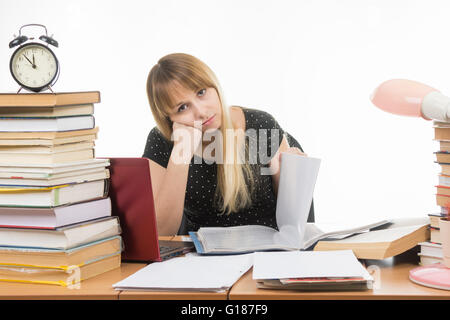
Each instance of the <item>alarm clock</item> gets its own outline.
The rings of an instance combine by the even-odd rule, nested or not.
[[[56,56],[49,46],[58,47],[58,42],[51,37],[48,36],[47,29],[44,25],[38,24],[28,24],[23,26],[19,30],[19,36],[9,43],[9,47],[12,48],[19,46],[13,53],[10,60],[10,71],[13,78],[20,86],[19,93],[23,88],[33,92],[40,92],[47,89],[53,92],[51,88],[57,80],[59,76],[60,66]],[[22,28],[31,26],[36,26],[45,28],[45,35],[41,35],[39,38],[42,42],[33,41],[35,38],[22,35]]]

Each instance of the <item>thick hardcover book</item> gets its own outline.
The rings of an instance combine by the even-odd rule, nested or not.
[[[84,222],[59,228],[52,230],[29,228],[0,228],[0,246],[5,247],[27,247],[32,248],[65,250],[79,246],[83,244],[113,236],[119,235],[121,231],[120,225],[117,217],[106,217]]]
[[[120,254],[123,248],[121,236],[117,235],[95,241],[89,242],[70,249],[44,249],[25,247],[12,247],[0,246],[0,265],[5,266],[11,265],[38,268],[36,267],[68,269],[72,266],[80,266],[97,260],[103,257],[113,255]]]
[[[344,239],[332,240],[327,239],[318,242],[314,249],[318,251],[343,250],[352,250],[359,259],[385,259],[402,253],[416,246],[420,243],[430,239],[429,220],[426,216],[422,218],[405,218],[393,219],[390,224],[383,228],[351,236]]]
[[[10,186],[6,185],[0,186],[0,206],[9,207],[44,207],[46,208],[87,201],[106,197],[108,193],[109,181],[107,178],[102,180],[92,181],[88,182],[53,186],[48,187],[28,186]]]
[[[0,266],[0,281],[29,283],[36,284],[44,284],[65,286],[74,285],[82,281],[93,277],[114,269],[120,267],[121,263],[121,256],[119,252],[115,254],[106,256],[99,259],[80,266],[74,266],[68,269],[60,268],[25,267],[19,266]]]
[[[38,118],[40,117],[32,118],[0,118],[0,132],[49,132],[70,131],[74,131],[92,129],[95,127],[95,118],[91,115],[85,115],[81,116],[58,117],[50,118]]]
[[[96,103],[100,102],[100,91],[87,91],[85,92],[75,92],[53,93],[22,93],[18,94],[12,93],[0,93],[0,107],[42,107],[57,106],[81,104]]]
[[[111,216],[111,203],[110,198],[106,198],[97,200],[68,205],[60,206],[52,208],[10,207],[0,207],[0,227],[38,228],[41,229],[55,229],[64,226],[74,224],[99,218]]]
[[[14,139],[21,140],[34,139],[32,140],[39,139],[43,140],[64,139],[89,135],[96,135],[100,128],[96,127],[92,129],[77,130],[73,131],[55,131],[49,132],[51,131],[43,132],[0,132],[0,140],[10,140]]]
[[[92,115],[94,112],[94,104],[82,104],[80,105],[59,106],[51,107],[0,107],[0,117],[24,117],[28,118],[35,117],[61,117],[65,116],[88,115]]]

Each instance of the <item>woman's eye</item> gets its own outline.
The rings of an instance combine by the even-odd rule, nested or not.
[[[178,108],[178,112],[184,111],[187,107],[187,106],[188,105],[184,104],[182,105]]]
[[[200,89],[202,90],[198,91],[197,95],[198,93],[198,96],[202,96],[206,93],[206,89]]]

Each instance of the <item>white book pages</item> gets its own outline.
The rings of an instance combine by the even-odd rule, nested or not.
[[[361,277],[369,280],[373,279],[370,275],[357,259],[351,250],[341,250],[337,251],[300,251],[278,252],[258,252],[254,254],[253,279],[259,280],[264,279],[306,278],[337,277],[341,278],[348,277]]]
[[[313,193],[319,169],[320,159],[291,154],[283,153],[282,160],[278,193],[276,212],[276,218],[279,231],[265,226],[248,226],[217,228],[200,228],[198,232],[199,239],[202,243],[204,251],[207,252],[212,249],[216,252],[242,252],[273,249],[283,249],[290,250],[303,248],[304,235],[306,226],[307,219],[312,201]]]
[[[270,227],[257,225],[250,225],[248,226],[240,226],[224,228],[216,227],[202,228],[198,234],[199,240],[202,241],[205,251],[213,250],[216,252],[245,252],[252,251],[256,248],[259,248],[260,250],[275,249],[282,245],[275,242],[274,238],[278,231]]]
[[[67,131],[88,129],[92,129],[95,125],[95,121],[93,116],[76,116],[72,117],[46,118],[27,119],[25,118],[0,118],[0,132],[40,132]]]
[[[146,290],[169,291],[173,290],[178,291],[205,291],[222,292],[228,289],[246,272],[251,268],[253,261],[253,254],[246,254],[242,255],[222,256],[190,256],[174,258],[163,262],[158,262],[152,263],[123,280],[112,285],[117,290]]]
[[[307,220],[310,209],[321,160],[316,158],[301,156],[287,153],[283,153],[282,157],[276,209],[276,221],[280,232],[276,236],[276,242],[280,243],[284,243],[289,246],[300,248],[304,248],[304,237]]]

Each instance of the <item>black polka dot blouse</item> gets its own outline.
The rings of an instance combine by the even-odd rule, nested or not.
[[[284,132],[272,115],[266,112],[248,108],[242,108],[245,117],[246,129],[254,129],[251,135],[247,134],[246,142],[247,146],[257,146],[257,161],[250,161],[250,155],[245,158],[251,163],[256,183],[255,191],[252,195],[253,202],[252,207],[228,214],[221,214],[218,204],[214,196],[217,185],[217,164],[200,158],[195,154],[190,162],[186,191],[183,218],[183,229],[178,232],[185,235],[189,231],[196,231],[199,227],[214,226],[233,226],[257,224],[277,228],[275,216],[276,206],[276,196],[274,192],[271,175],[260,175],[261,168],[268,168],[268,162],[276,153],[282,140]],[[167,167],[173,146],[172,142],[165,139],[156,126],[149,133],[143,156],[152,160],[162,166]],[[274,135],[277,141],[272,141],[272,129],[279,129],[278,136]]]

